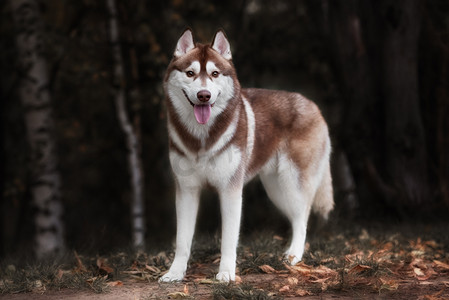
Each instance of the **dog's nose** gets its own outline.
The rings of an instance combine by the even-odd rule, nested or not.
[[[209,101],[211,97],[211,93],[207,90],[202,90],[198,92],[197,95],[198,100],[202,101],[200,102],[205,102]]]

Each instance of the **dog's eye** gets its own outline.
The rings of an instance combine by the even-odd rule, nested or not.
[[[217,78],[219,76],[219,72],[217,71],[213,71],[211,75],[213,76],[211,77]]]
[[[192,71],[187,71],[186,73],[187,77],[192,77],[196,74]]]

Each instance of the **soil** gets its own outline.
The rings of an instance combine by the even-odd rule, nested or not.
[[[449,299],[449,278],[436,278],[429,280],[422,281],[414,280],[402,280],[396,290],[388,290],[374,293],[370,287],[358,287],[351,290],[347,288],[336,291],[331,291],[317,292],[310,295],[300,296],[296,294],[296,290],[302,291],[305,286],[299,286],[291,288],[287,291],[279,292],[279,287],[284,286],[288,274],[251,274],[241,276],[242,284],[248,284],[260,289],[267,291],[272,296],[287,299],[301,299],[305,300],[320,299],[425,299],[433,300],[442,299]],[[197,281],[187,281],[182,283],[166,284],[160,284],[156,282],[144,282],[130,279],[124,281],[119,285],[110,287],[107,292],[99,294],[89,290],[61,289],[63,290],[49,290],[27,293],[0,295],[0,299],[9,299],[13,300],[32,299],[36,300],[53,299],[77,299],[81,300],[88,299],[96,300],[133,299],[213,299],[213,283],[201,283]]]

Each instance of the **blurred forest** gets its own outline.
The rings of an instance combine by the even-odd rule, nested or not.
[[[333,145],[333,170],[336,210],[332,217],[339,222],[365,220],[402,222],[407,220],[448,218],[449,209],[449,0],[378,0],[232,0],[228,1],[172,0],[162,1],[116,0],[117,16],[124,75],[118,84],[114,76],[114,59],[109,31],[110,15],[106,1],[91,0],[75,1],[38,0],[36,21],[42,25],[38,50],[40,58],[46,60],[53,127],[51,131],[60,178],[65,242],[67,249],[93,249],[100,252],[131,245],[131,206],[132,196],[127,158],[129,150],[118,119],[114,99],[118,85],[125,90],[128,117],[139,139],[143,174],[147,248],[162,249],[175,238],[174,188],[169,164],[162,79],[178,38],[187,26],[193,29],[197,41],[209,42],[218,28],[224,28],[231,43],[234,63],[243,87],[260,87],[296,91],[317,102],[329,124]],[[0,110],[1,114],[0,149],[0,256],[26,252],[34,246],[36,208],[32,200],[33,160],[24,117],[27,109],[19,99],[23,71],[17,40],[19,32],[11,1],[0,1]],[[245,190],[242,230],[288,230],[287,222],[273,208],[258,182],[252,182]],[[214,195],[206,192],[203,196],[198,226],[199,231],[213,236],[219,228],[219,209]]]

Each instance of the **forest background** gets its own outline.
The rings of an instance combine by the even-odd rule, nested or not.
[[[26,6],[12,5],[13,0],[0,2],[0,187],[0,256],[29,252],[36,247],[36,236],[43,233],[62,233],[61,247],[103,252],[133,244],[134,192],[129,165],[130,146],[117,111],[117,94],[122,93],[125,101],[124,111],[139,143],[135,145],[141,164],[146,249],[162,249],[169,246],[175,235],[174,185],[169,165],[165,107],[162,80],[178,37],[187,26],[193,29],[197,41],[208,42],[219,27],[224,29],[232,45],[233,59],[242,86],[281,89],[299,92],[318,103],[329,125],[333,146],[332,158],[336,207],[331,223],[387,222],[401,223],[413,220],[447,220],[449,202],[449,2],[444,0],[370,1],[357,0],[201,1],[197,0],[145,1],[116,1],[116,14],[111,14],[107,1],[19,1]],[[58,209],[48,209],[36,203],[36,193],[39,153],[31,137],[28,113],[48,109],[51,121],[44,131],[50,137],[55,164],[49,169],[58,173],[59,182],[50,186],[58,189],[48,203],[58,203]],[[255,181],[245,189],[242,228],[243,234],[257,230],[273,230],[287,236],[288,222],[273,208],[259,182]],[[44,106],[29,106],[23,99],[24,80],[33,64],[22,64],[33,51],[46,65],[46,83],[43,87],[50,99]],[[200,233],[212,236],[219,232],[220,221],[218,204],[214,193],[205,192],[197,228]],[[37,42],[30,51],[24,51],[19,37],[25,32],[37,35]],[[51,217],[53,213],[60,221],[48,226],[40,224],[38,216]],[[111,21],[116,18],[118,29],[118,42],[111,42]],[[119,49],[123,73],[117,72],[117,58],[115,49]]]

